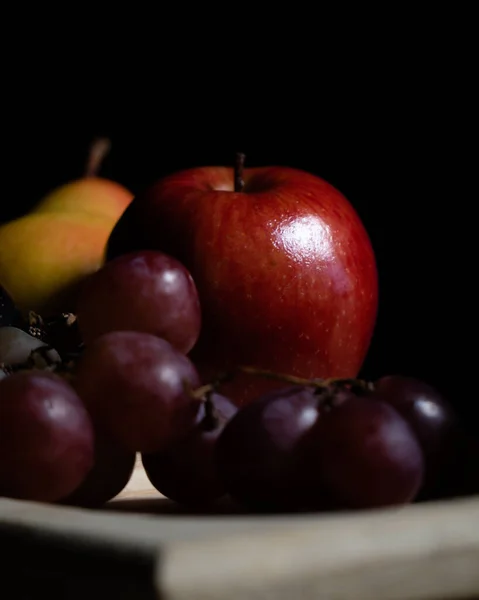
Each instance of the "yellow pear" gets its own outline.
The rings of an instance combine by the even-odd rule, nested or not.
[[[133,199],[133,194],[123,186],[114,181],[96,176],[102,163],[111,146],[108,139],[101,138],[94,141],[90,149],[84,177],[75,181],[70,182],[55,189],[42,199],[33,209],[36,213],[66,212],[71,213],[85,213],[100,216],[102,215],[112,220],[113,226]]]
[[[60,311],[75,312],[75,300],[79,286],[85,277],[95,271],[103,264],[105,247],[111,231],[134,196],[131,192],[116,182],[95,176],[109,147],[109,140],[98,139],[91,146],[84,178],[61,186],[45,197],[30,213],[15,220],[0,226],[0,283],[8,292],[19,309],[25,313],[32,310],[46,317]]]
[[[32,310],[46,316],[62,311],[74,311],[78,287],[86,276],[96,271],[102,265],[105,246],[112,226],[110,220],[100,216],[60,213],[40,214],[32,213],[0,226],[0,281],[21,311],[25,313]]]

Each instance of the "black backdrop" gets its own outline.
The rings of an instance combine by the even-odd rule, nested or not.
[[[379,65],[367,73],[359,66],[333,82],[318,73],[302,80],[300,74],[278,70],[251,82],[243,76],[241,85],[225,86],[203,70],[184,78],[152,76],[157,88],[107,79],[91,93],[80,93],[90,85],[86,79],[66,85],[60,71],[39,90],[32,86],[27,110],[17,102],[26,90],[9,92],[10,107],[4,115],[4,176],[0,220],[7,220],[26,212],[46,191],[81,174],[88,145],[94,136],[107,134],[113,142],[102,173],[137,191],[160,176],[185,167],[206,164],[231,164],[236,150],[246,152],[248,165],[283,164],[315,172],[340,189],[356,207],[368,230],[376,252],[380,278],[380,307],[376,330],[364,370],[366,377],[395,372],[419,376],[445,390],[464,413],[472,416],[476,392],[470,381],[475,377],[475,333],[475,231],[472,207],[476,190],[468,181],[472,153],[474,100],[471,96],[472,83],[466,71],[453,64],[446,69],[441,56],[426,65],[415,57],[385,68]]]

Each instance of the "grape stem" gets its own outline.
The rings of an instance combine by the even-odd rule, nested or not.
[[[107,138],[101,137],[94,140],[90,146],[84,173],[84,178],[91,178],[97,176],[104,160],[111,148],[111,141]]]
[[[245,154],[241,153],[237,153],[236,156],[235,166],[234,173],[234,191],[239,193],[244,191],[244,185],[243,174],[244,168]]]
[[[204,431],[211,431],[217,428],[220,422],[219,416],[213,401],[212,396],[218,386],[218,382],[201,386],[195,389],[192,389],[190,383],[184,379],[183,384],[184,388],[191,398],[202,401],[204,405],[205,414],[201,422],[201,425]]]
[[[204,405],[205,413],[201,423],[201,425],[204,431],[213,431],[219,426],[220,422],[219,416],[213,401],[212,396],[213,392],[211,390],[205,394],[205,398]]]
[[[249,366],[241,366],[237,369],[243,373],[270,379],[278,380],[295,385],[313,385],[316,387],[322,388],[327,387],[327,380],[312,380],[287,374],[274,372],[272,371]]]
[[[320,390],[328,388],[332,386],[341,385],[348,385],[370,391],[372,383],[353,378],[330,378],[322,379],[318,378],[310,379],[304,378],[282,373],[278,373],[271,371],[250,366],[240,366],[238,370],[244,373],[266,378],[283,381],[295,385],[300,385],[313,387]]]
[[[236,367],[234,370],[219,375],[214,382],[202,386],[190,392],[193,398],[205,401],[208,394],[217,391],[221,384],[231,380],[240,373],[242,373],[273,380],[281,381],[294,385],[298,385],[312,387],[318,390],[324,390],[336,386],[351,386],[364,391],[372,391],[374,388],[373,383],[358,379],[350,378],[331,378],[323,379],[317,378],[313,379],[309,379],[287,374],[275,372],[250,366],[245,365]]]

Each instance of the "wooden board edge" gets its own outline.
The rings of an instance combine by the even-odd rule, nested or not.
[[[316,527],[310,523],[227,538],[171,543],[165,547],[156,569],[156,584],[159,596],[169,600],[223,600],[227,596],[229,600],[289,600],[293,598],[339,600],[409,600],[479,598],[479,498],[431,505],[417,505],[405,511],[377,511],[359,516],[327,519]]]

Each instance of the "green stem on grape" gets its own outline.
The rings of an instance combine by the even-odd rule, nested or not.
[[[190,396],[194,399],[205,401],[208,394],[214,391],[214,384],[206,384],[195,389],[191,389],[188,383],[186,386],[187,392]]]
[[[363,389],[370,389],[370,385],[369,382],[353,378],[330,378],[322,379],[318,378],[310,379],[300,377],[282,373],[275,372],[250,366],[239,366],[238,370],[244,373],[266,378],[278,380],[295,385],[302,385],[316,388],[320,390],[339,385],[348,385]]]
[[[201,400],[205,400],[207,395],[218,390],[219,386],[224,383],[234,378],[235,372],[223,372],[212,382],[201,386],[195,389],[191,389],[188,382],[183,382],[188,392],[193,398]]]
[[[244,184],[243,175],[244,168],[245,154],[241,153],[237,153],[236,156],[234,175],[234,192],[243,192],[244,188]]]
[[[219,384],[218,380],[211,384],[207,384],[193,390],[186,379],[183,383],[186,391],[192,398],[202,401],[204,405],[205,414],[201,422],[201,425],[204,431],[213,431],[219,424],[219,416],[213,401],[212,396]]]
[[[323,380],[312,380],[287,374],[275,372],[250,366],[238,366],[237,370],[243,373],[265,378],[283,381],[286,383],[290,383],[294,385],[313,385],[321,388],[325,387]]]
[[[217,391],[222,384],[233,379],[237,374],[242,373],[258,377],[280,381],[294,385],[306,386],[314,388],[319,391],[329,389],[336,386],[350,386],[359,390],[366,391],[373,391],[374,387],[373,383],[363,380],[352,378],[332,378],[322,379],[318,378],[310,379],[305,378],[258,368],[252,366],[242,365],[231,371],[219,375],[215,381],[190,391],[193,398],[205,400],[207,394]]]
[[[84,178],[89,178],[96,177],[106,156],[109,152],[111,148],[111,141],[107,138],[101,137],[94,140],[93,141],[90,147],[84,173]]]

